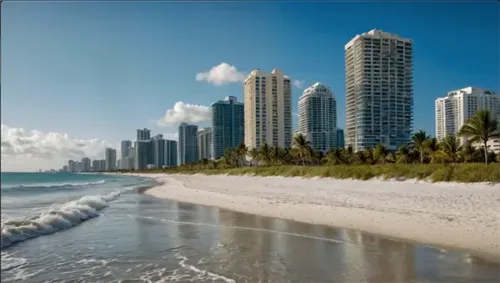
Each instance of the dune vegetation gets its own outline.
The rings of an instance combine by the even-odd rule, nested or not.
[[[372,178],[395,179],[415,179],[436,182],[445,181],[468,182],[487,182],[500,183],[500,153],[496,154],[485,147],[489,139],[499,134],[499,122],[487,111],[479,111],[475,116],[469,119],[459,132],[459,136],[467,138],[469,143],[463,146],[457,136],[447,136],[441,141],[431,137],[421,130],[414,134],[410,143],[402,146],[394,152],[389,150],[383,145],[355,152],[352,147],[342,148],[331,148],[326,154],[320,151],[313,150],[305,136],[300,134],[294,137],[292,148],[289,150],[264,144],[258,150],[254,149],[249,150],[243,143],[233,149],[227,149],[223,157],[217,160],[209,160],[205,159],[195,163],[168,168],[140,171],[146,173],[218,174],[241,175],[248,174],[260,176],[313,177],[327,177],[343,179],[349,178],[367,180]],[[484,146],[472,147],[473,142]]]

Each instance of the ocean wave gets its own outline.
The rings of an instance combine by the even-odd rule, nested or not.
[[[10,191],[17,190],[15,191],[23,190],[23,191],[27,190],[38,189],[43,188],[41,189],[54,188],[61,188],[65,187],[69,188],[85,186],[89,186],[98,185],[106,183],[105,179],[100,181],[90,182],[85,182],[65,183],[61,183],[39,184],[33,184],[6,186],[2,186],[2,192],[6,191]]]
[[[48,234],[67,229],[75,226],[86,220],[99,216],[98,211],[108,206],[108,202],[114,200],[120,196],[120,192],[115,192],[107,195],[89,196],[85,196],[77,200],[69,202],[57,208],[53,208],[30,219],[14,219],[6,221],[1,224],[1,249],[8,247],[15,243]]]

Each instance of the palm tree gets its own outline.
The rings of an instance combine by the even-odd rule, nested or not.
[[[376,162],[376,160],[374,156],[374,150],[371,148],[367,148],[363,151],[364,159],[364,163],[371,164],[377,163]]]
[[[303,163],[304,165],[306,160],[310,160],[313,155],[313,153],[310,146],[310,142],[306,139],[304,135],[300,134],[296,136],[295,135],[293,142],[292,151],[291,149],[290,154],[298,161],[302,161],[302,165]]]
[[[355,154],[354,149],[352,145],[349,145],[344,151],[344,159],[345,163],[350,164],[352,164],[355,160]]]
[[[269,165],[271,161],[271,149],[267,143],[265,143],[259,148],[258,155],[258,160],[264,162],[264,164]]]
[[[420,130],[414,134],[412,138],[412,139],[414,145],[414,149],[418,151],[420,160],[420,163],[424,163],[424,142],[431,137],[427,135],[425,131],[421,130]]]
[[[487,143],[490,138],[494,136],[500,135],[500,131],[499,120],[494,117],[489,110],[481,110],[477,112],[476,111],[475,115],[468,119],[462,127],[459,132],[459,136],[467,137],[469,143],[481,142],[484,147],[484,151],[485,163],[488,164],[488,152]]]
[[[240,165],[244,165],[245,160],[247,155],[248,149],[244,143],[240,143],[235,149],[236,156],[238,160],[238,164]]]
[[[373,158],[375,163],[379,163],[384,164],[387,162],[386,158],[390,152],[389,151],[383,144],[378,144],[373,152]]]
[[[396,161],[399,163],[403,163],[408,164],[410,161],[410,151],[409,147],[405,145],[401,145],[398,149],[396,153]]]
[[[339,148],[330,148],[327,153],[325,157],[323,159],[324,162],[329,165],[338,165],[344,163],[343,156],[343,149]]]
[[[448,135],[450,136],[447,136],[442,140],[440,144],[441,152],[450,160],[455,164],[458,161],[459,157],[459,152],[461,151],[462,147],[460,144],[459,140],[456,136],[452,135]]]
[[[463,146],[461,151],[460,151],[459,155],[464,162],[469,163],[467,162],[472,162],[474,159],[474,157],[476,150],[471,144],[466,144],[468,145]]]
[[[438,159],[438,153],[440,149],[438,140],[436,139],[438,138],[432,138],[425,140],[423,144],[423,148],[422,149],[425,154],[429,156],[430,160],[430,163],[436,163]]]
[[[279,147],[280,146],[275,146],[270,149],[270,156],[271,164],[276,165],[281,165],[285,163],[286,159],[286,154],[285,150]]]
[[[249,155],[253,163],[254,160],[255,161],[259,161],[259,153],[256,148],[252,148],[252,149],[248,151],[248,155]],[[251,162],[250,165],[252,164]]]

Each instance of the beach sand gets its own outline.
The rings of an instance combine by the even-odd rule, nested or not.
[[[421,181],[343,180],[320,178],[307,179],[299,178],[240,176],[224,176],[147,174],[133,174],[156,179],[161,184],[144,192],[155,197],[218,207],[247,213],[351,229],[443,247],[448,247],[469,251],[475,255],[486,257],[491,260],[500,261],[500,184],[430,183]]]

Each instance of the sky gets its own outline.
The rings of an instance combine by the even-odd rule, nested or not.
[[[473,86],[499,91],[500,34],[499,5],[496,1],[482,2],[324,2],[135,2],[131,1],[91,2],[76,1],[58,2],[14,2],[6,0],[1,5],[1,171],[29,171],[62,167],[68,159],[104,158],[104,147],[110,146],[119,149],[119,142],[124,139],[134,140],[138,128],[149,128],[153,133],[176,139],[177,125],[183,121],[209,127],[210,104],[232,94],[243,102],[243,79],[253,68],[270,73],[275,67],[281,70],[293,80],[292,111],[296,114],[298,98],[306,87],[318,81],[330,87],[337,99],[338,127],[345,128],[345,88],[344,45],[356,35],[377,28],[414,40],[414,130],[422,129],[434,136],[434,100],[452,90]],[[297,126],[297,116],[293,114],[293,127]]]

